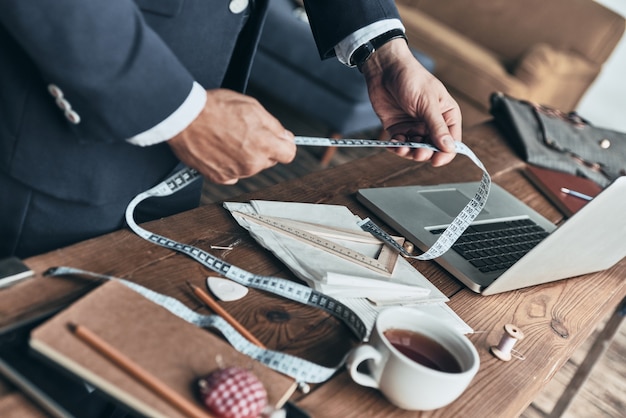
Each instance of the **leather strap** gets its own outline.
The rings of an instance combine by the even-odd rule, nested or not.
[[[399,29],[393,29],[375,37],[366,43],[358,47],[353,53],[350,59],[350,64],[356,66],[362,73],[362,67],[377,49],[393,39],[400,38],[407,39],[403,30]]]

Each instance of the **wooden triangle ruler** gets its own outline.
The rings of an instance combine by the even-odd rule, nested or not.
[[[233,211],[234,215],[240,216],[250,222],[257,224],[286,235],[337,256],[365,267],[385,276],[391,276],[399,254],[369,233],[341,228],[282,218],[256,214]],[[334,239],[380,245],[380,249],[376,257],[371,257],[332,241]],[[404,239],[400,237],[394,237],[399,244],[403,244]]]

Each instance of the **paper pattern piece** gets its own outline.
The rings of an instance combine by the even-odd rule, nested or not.
[[[251,236],[283,262],[299,278],[307,283],[311,288],[336,298],[356,312],[370,329],[379,311],[388,305],[433,305],[429,309],[439,311],[439,315],[454,318],[458,329],[465,333],[472,332],[471,328],[455,314],[446,304],[449,299],[407,261],[399,256],[391,277],[379,274],[372,270],[315,247],[297,239],[252,222],[248,222],[244,217],[238,216],[236,212],[250,213],[281,218],[362,232],[357,224],[361,219],[355,215],[345,206],[256,200],[249,203],[225,202],[224,207],[229,210],[238,223],[250,232]],[[382,246],[376,244],[360,243],[331,239],[333,241],[374,258]]]

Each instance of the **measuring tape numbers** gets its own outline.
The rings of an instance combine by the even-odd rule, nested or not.
[[[210,269],[239,284],[268,292],[298,302],[324,310],[344,322],[360,340],[366,339],[369,330],[360,318],[346,306],[337,300],[320,292],[314,290],[307,286],[285,279],[275,277],[258,275],[247,271],[218,258],[199,248],[187,244],[183,244],[155,233],[148,231],[136,224],[133,216],[136,206],[144,200],[153,197],[161,197],[170,195],[192,183],[199,177],[198,172],[190,168],[184,168],[158,185],[136,196],[129,204],[126,210],[126,222],[135,233],[146,240],[166,248],[185,254]]]
[[[148,198],[168,196],[189,185],[201,177],[195,169],[184,168],[156,186],[136,196],[127,206],[125,214],[127,224],[137,235],[150,242],[186,255],[212,270],[242,285],[265,291],[298,302],[324,310],[344,322],[361,341],[367,338],[369,331],[367,326],[350,308],[333,298],[290,280],[254,274],[224,261],[199,248],[173,240],[140,227],[134,220],[134,212],[137,205]],[[202,315],[195,312],[176,299],[153,291],[130,281],[70,267],[56,267],[49,270],[45,275],[55,276],[73,274],[93,276],[100,279],[117,280],[186,321],[204,328],[213,328],[219,331],[236,350],[260,362],[268,367],[291,377],[301,383],[320,383],[329,379],[345,363],[345,357],[337,367],[325,367],[291,355],[259,347],[249,341],[218,315]],[[483,165],[466,145],[456,142],[456,152],[468,156],[483,172],[483,177],[476,194],[431,248],[420,256],[412,256],[392,237],[367,218],[358,224],[362,229],[374,235],[405,256],[425,260],[437,257],[447,251],[483,208],[489,193],[491,180]],[[295,141],[297,145],[348,147],[400,147],[423,148],[440,151],[431,145],[419,143],[403,143],[372,140],[296,137]],[[261,222],[269,221],[257,216],[255,220]]]
[[[176,299],[151,290],[133,282],[107,275],[100,274],[72,267],[60,266],[49,269],[46,273],[47,276],[77,275],[88,276],[103,280],[116,280],[185,321],[202,328],[211,328],[219,331],[235,350],[256,360],[270,368],[293,378],[300,383],[320,383],[329,379],[344,363],[344,358],[337,367],[327,367],[281,352],[262,348],[250,342],[219,315],[203,315],[195,312]]]
[[[290,280],[275,277],[258,275],[247,271],[218,258],[207,252],[191,245],[181,243],[161,235],[145,230],[134,221],[134,212],[137,205],[148,198],[168,196],[189,185],[201,176],[195,169],[184,168],[169,178],[135,197],[126,208],[125,216],[127,224],[136,234],[150,242],[186,255],[212,270],[242,285],[265,291],[298,302],[324,310],[344,322],[360,340],[366,339],[369,332],[368,328],[357,314],[336,299]],[[440,237],[429,251],[420,256],[412,256],[389,235],[367,218],[360,224],[361,228],[373,234],[387,244],[407,257],[423,259],[432,259],[446,252],[480,212],[485,205],[489,192],[491,180],[482,163],[466,145],[455,141],[456,152],[468,156],[483,172],[482,179],[476,194]],[[353,139],[339,139],[304,137],[296,136],[295,141],[296,145],[311,146],[357,147],[382,147],[391,148],[398,147],[423,148],[438,152],[437,148],[429,144],[410,142],[401,142]]]
[[[184,168],[156,186],[137,195],[127,206],[125,214],[126,222],[135,233],[144,239],[157,245],[185,254],[211,270],[242,285],[269,292],[297,302],[324,310],[344,322],[361,341],[367,338],[369,329],[355,312],[337,300],[311,288],[286,279],[255,274],[228,263],[197,247],[179,242],[140,227],[134,220],[134,213],[137,205],[148,198],[168,196],[189,185],[201,177],[195,169]],[[189,309],[178,300],[155,292],[131,282],[119,279],[126,285],[185,320],[203,327],[212,327],[218,329],[235,349],[261,362],[271,368],[292,377],[299,382],[319,383],[329,379],[341,365],[336,368],[324,367],[290,355],[261,348],[249,342],[218,315],[201,315]],[[489,193],[491,180],[484,166],[469,148],[462,143],[455,142],[456,152],[468,156],[484,173],[476,194],[436,242],[430,250],[420,256],[412,256],[392,237],[367,218],[359,224],[362,229],[372,234],[405,256],[422,259],[434,258],[446,252],[483,208]],[[406,143],[372,140],[295,137],[295,144],[306,146],[365,147],[400,147],[423,148],[440,151],[432,145],[412,142]],[[88,273],[81,270],[69,268],[56,268],[53,275]],[[89,273],[99,277],[111,277]]]
[[[455,218],[431,247],[423,254],[416,256],[412,255],[392,237],[368,218],[358,223],[364,231],[369,232],[407,258],[422,260],[430,260],[438,257],[448,251],[451,247],[478,215],[486,204],[491,186],[491,179],[486,169],[482,163],[468,146],[460,142],[455,142],[455,152],[467,156],[473,163],[483,171],[482,179],[474,196]],[[309,137],[295,137],[296,145],[328,146],[341,147],[377,147],[394,148],[407,147],[417,149],[422,147],[439,153],[439,149],[429,144],[410,142],[383,141],[367,139],[340,139]]]

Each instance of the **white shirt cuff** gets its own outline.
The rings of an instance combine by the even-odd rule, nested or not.
[[[345,38],[336,45],[334,49],[336,55],[340,62],[350,67],[355,67],[350,64],[350,58],[357,48],[378,36],[393,29],[400,29],[404,31],[405,29],[402,23],[399,19],[387,19],[375,22],[358,30]]]
[[[130,143],[139,146],[148,146],[160,143],[168,140],[175,136],[182,131],[200,114],[206,103],[206,92],[202,86],[198,83],[194,81],[191,91],[181,106],[165,119],[155,126],[126,140]]]

